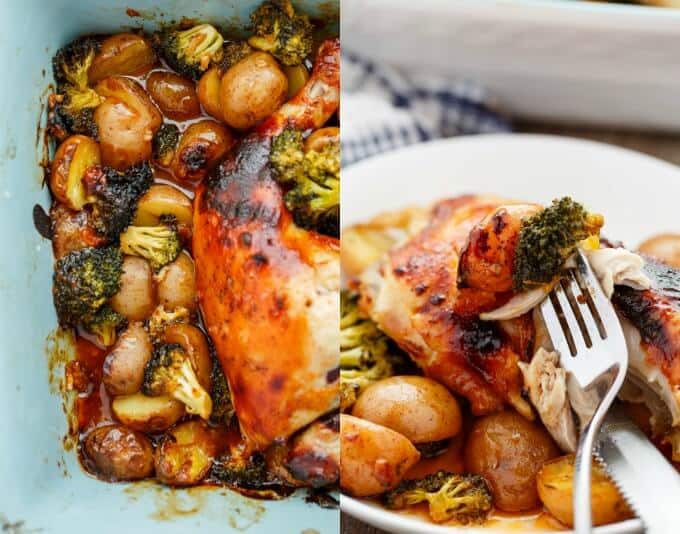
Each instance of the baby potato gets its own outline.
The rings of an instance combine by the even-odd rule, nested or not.
[[[165,71],[157,71],[152,73],[147,77],[146,86],[148,93],[164,114],[175,120],[181,121],[197,117],[201,114],[200,105],[195,86],[193,82],[174,73]]]
[[[83,135],[72,135],[65,140],[59,145],[52,162],[49,182],[51,191],[57,199],[72,209],[77,210],[82,209],[86,201],[86,192],[82,180],[85,170],[92,166],[97,165],[101,162],[101,155],[99,146],[95,140]]]
[[[113,399],[111,406],[114,415],[123,424],[133,429],[149,433],[154,433],[164,431],[178,421],[185,413],[184,404],[169,396],[147,396],[141,393],[133,393],[135,394],[118,396]]]
[[[194,263],[187,253],[181,253],[174,261],[162,268],[156,276],[157,291],[159,303],[169,309],[173,309],[179,307],[184,307],[191,311],[196,310],[196,285]]]
[[[550,513],[561,522],[568,526],[573,528],[573,500],[574,456],[568,455],[550,461],[544,464],[537,475],[537,484],[538,494],[541,500]],[[597,463],[593,461],[592,465],[591,488],[591,498],[592,520],[595,526],[604,525],[624,520],[633,517],[632,512],[616,487],[604,471]]]
[[[211,120],[204,120],[190,125],[183,133],[174,155],[170,168],[176,178],[195,182],[203,179],[207,174],[222,158],[233,145],[235,140],[227,128],[218,122]]]
[[[206,113],[218,120],[224,121],[222,110],[220,104],[220,93],[221,75],[220,71],[217,67],[213,67],[203,74],[198,83],[197,88],[197,92],[199,101]]]
[[[643,242],[639,247],[639,251],[645,254],[652,256],[669,265],[676,268],[680,268],[680,234],[659,234]]]
[[[331,143],[339,143],[340,139],[340,131],[338,127],[324,127],[315,131],[305,140],[304,147],[305,152],[314,151],[320,151],[327,145]]]
[[[58,259],[73,251],[88,247],[99,246],[105,241],[88,223],[88,212],[84,210],[80,211],[74,211],[59,203],[53,203],[50,213],[50,218],[52,222],[52,243],[55,259]]]
[[[156,291],[154,285],[152,268],[144,258],[133,256],[125,256],[123,260],[122,273],[120,281],[120,290],[111,298],[111,305],[113,309],[131,321],[141,321],[147,318],[156,306]]]
[[[288,85],[287,98],[289,99],[296,95],[309,79],[309,73],[307,69],[304,65],[300,64],[301,65],[285,66],[282,67],[288,81]]]
[[[154,460],[157,478],[163,483],[175,486],[186,486],[198,484],[206,475],[212,466],[212,462],[218,451],[218,447],[215,433],[201,420],[192,420],[178,425],[170,430],[167,435],[156,450]]]
[[[152,152],[152,139],[162,122],[162,116],[142,87],[132,79],[121,76],[111,76],[100,81],[95,89],[99,95],[106,97],[105,101],[97,107],[94,113],[94,119],[98,127],[103,163],[119,170],[123,170],[137,163],[150,159]]]
[[[83,448],[86,456],[92,463],[97,473],[110,480],[135,480],[144,478],[153,474],[154,466],[152,445],[148,438],[141,433],[117,424],[113,424],[96,428],[85,437]]]
[[[158,225],[162,215],[170,215],[174,216],[179,224],[192,227],[192,203],[188,196],[175,187],[164,184],[154,184],[149,189],[139,200],[137,210],[133,224],[137,226],[153,226]]]
[[[270,54],[263,52],[254,52],[228,69],[222,77],[220,87],[220,106],[224,119],[229,126],[238,129],[248,129],[277,110],[285,101],[288,89],[288,81],[278,64]]]
[[[496,506],[503,511],[517,512],[535,508],[539,503],[536,485],[536,475],[545,462],[558,456],[560,452],[548,433],[541,425],[530,422],[514,411],[505,411],[477,419],[473,424],[464,449],[464,455],[466,470],[472,473],[484,476],[489,482]]]
[[[151,68],[156,62],[156,56],[154,50],[146,39],[139,35],[131,33],[122,33],[111,36],[103,41],[88,71],[88,79],[90,83],[95,83],[107,77],[117,75],[131,75],[140,74]]]
[[[418,376],[394,376],[379,381],[369,386],[361,393],[352,410],[352,415],[386,427],[398,432],[415,444],[433,442],[450,438],[459,433],[462,425],[462,419],[458,402],[446,388],[432,379]]]
[[[352,495],[359,497],[376,495],[394,488],[401,480],[404,475],[420,458],[420,454],[409,440],[397,432],[371,422],[346,414],[340,414],[340,485],[343,490]]]
[[[132,322],[118,338],[115,344],[104,360],[102,380],[108,393],[112,395],[126,395],[138,392],[141,388],[143,382],[145,366],[151,358],[152,348],[150,337],[140,322]]]
[[[211,383],[212,361],[210,355],[209,347],[205,336],[200,329],[190,324],[184,323],[176,323],[167,326],[163,332],[163,342],[169,344],[179,344],[185,351],[189,357],[199,383],[206,391],[210,391],[211,387]]]

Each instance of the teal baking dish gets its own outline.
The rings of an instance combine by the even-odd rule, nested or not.
[[[51,300],[51,274],[52,258],[50,242],[38,236],[31,217],[34,204],[48,205],[49,196],[40,166],[43,149],[39,126],[45,120],[44,107],[51,78],[50,58],[57,48],[81,33],[114,32],[124,28],[144,26],[146,30],[184,16],[233,27],[244,24],[258,0],[139,0],[131,4],[109,0],[78,2],[71,0],[1,0],[0,5],[0,55],[3,72],[0,90],[0,231],[2,250],[0,257],[0,409],[0,482],[3,488],[0,503],[0,530],[14,533],[151,532],[184,533],[188,531],[217,532],[338,533],[340,512],[305,503],[303,494],[279,501],[256,501],[224,489],[173,490],[149,484],[108,484],[85,475],[73,450],[66,450],[63,441],[68,425],[58,387],[60,368],[49,369],[47,354],[58,348],[50,335],[57,323]],[[303,10],[317,17],[337,13],[337,2],[317,2],[310,0],[295,3]]]

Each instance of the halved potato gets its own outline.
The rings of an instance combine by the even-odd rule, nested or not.
[[[140,74],[151,68],[156,63],[156,56],[152,47],[144,37],[131,33],[119,33],[104,40],[88,71],[88,81],[93,84],[107,77],[117,75],[131,75]]]
[[[186,412],[183,404],[169,396],[162,396],[150,397],[138,392],[134,394],[115,397],[112,403],[112,410],[116,418],[125,425],[133,429],[151,433],[164,431],[178,421]]]
[[[192,203],[188,196],[176,188],[172,186],[164,184],[154,184],[149,189],[141,198],[138,203],[138,207],[133,224],[137,226],[153,226],[159,224],[160,217],[163,215],[171,215],[175,217],[178,223],[191,227],[192,223]]]
[[[537,486],[539,498],[551,514],[566,525],[573,527],[573,509],[572,505],[574,466],[574,455],[567,455],[545,463],[538,473],[537,478]],[[592,518],[594,526],[604,525],[616,522],[632,517],[632,512],[616,487],[601,467],[593,461],[592,467],[591,494]]]
[[[55,197],[72,209],[77,210],[82,209],[86,202],[86,194],[82,179],[85,172],[89,167],[100,164],[101,160],[101,155],[99,146],[95,140],[83,135],[74,135],[67,138],[57,149],[51,166],[50,181],[50,188]]]

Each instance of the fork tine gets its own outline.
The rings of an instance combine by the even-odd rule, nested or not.
[[[571,349],[563,330],[558,314],[553,305],[549,295],[540,305],[540,310],[554,348],[561,356],[561,359],[566,359],[572,355]]]
[[[575,314],[564,290],[559,283],[554,289],[554,293],[559,301],[564,316],[572,336],[576,349],[577,354],[583,354],[588,350],[586,344]]]
[[[616,321],[618,324],[618,319],[611,304],[611,301],[606,297],[596,276],[589,264],[582,251],[578,250],[576,256],[576,261],[578,269],[586,285],[586,287],[606,331],[607,326],[610,321]]]

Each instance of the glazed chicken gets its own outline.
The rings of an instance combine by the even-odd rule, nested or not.
[[[343,250],[343,266],[349,266],[352,283],[360,293],[362,309],[412,357],[425,373],[469,400],[474,415],[498,411],[507,403],[529,418],[535,410],[562,450],[573,451],[577,443],[578,421],[588,415],[587,399],[576,394],[551,345],[539,314],[534,309],[551,287],[550,283],[518,290],[513,271],[522,220],[542,210],[539,205],[514,203],[491,197],[465,196],[436,203],[423,224],[402,232],[401,241],[384,246],[377,261],[376,249],[367,255],[360,245],[356,256]],[[601,246],[596,241],[584,244],[589,261],[622,319],[630,356],[628,383],[620,395],[628,400],[646,403],[652,412],[656,433],[668,433],[676,455],[680,458],[680,432],[672,430],[680,424],[680,271],[620,248]],[[357,227],[346,230],[352,240],[367,246],[368,239],[361,241],[366,231]],[[597,234],[602,223],[600,216],[590,219]],[[386,234],[388,228],[371,229]],[[520,395],[524,391],[531,405]],[[380,242],[371,235],[370,243]]]
[[[195,203],[193,250],[196,261],[198,297],[206,326],[226,374],[243,436],[251,450],[262,450],[276,440],[284,440],[303,427],[338,406],[338,374],[339,240],[297,227],[284,204],[282,189],[272,177],[269,166],[270,141],[286,127],[306,131],[321,127],[337,109],[339,100],[339,43],[338,39],[325,41],[320,47],[311,77],[300,92],[241,141],[239,146],[217,168],[197,192]]]

